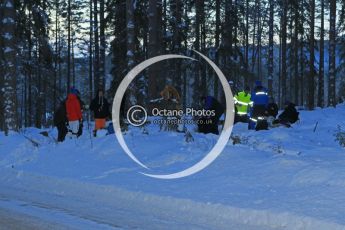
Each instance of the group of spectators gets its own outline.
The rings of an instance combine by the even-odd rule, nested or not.
[[[88,106],[81,100],[80,93],[75,87],[72,87],[69,92],[66,99],[62,101],[60,105],[57,110],[54,114],[54,124],[58,130],[58,141],[63,142],[66,136],[74,137],[78,137],[82,135],[83,131],[83,113],[88,109],[92,112],[94,116],[95,124],[93,131],[93,135],[97,137],[97,131],[106,127],[106,120],[110,115],[109,104],[104,95],[103,89],[98,90],[96,95],[89,106]]]

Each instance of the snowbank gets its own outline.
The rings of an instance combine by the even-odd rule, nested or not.
[[[334,140],[338,125],[344,127],[345,106],[341,105],[336,109],[319,109],[313,112],[301,111],[301,121],[290,129],[280,128],[259,132],[247,131],[246,125],[235,125],[233,134],[241,142],[234,145],[231,140],[224,151],[214,163],[203,171],[193,176],[177,180],[168,181],[149,178],[139,174],[146,171],[139,167],[124,154],[113,136],[108,136],[90,139],[89,131],[84,129],[84,134],[79,140],[69,140],[57,145],[52,137],[56,135],[56,130],[49,130],[50,137],[43,137],[38,129],[27,129],[24,134],[12,134],[6,138],[0,132],[0,199],[29,206],[40,207],[61,214],[61,219],[52,219],[53,222],[66,223],[78,229],[84,229],[85,225],[97,226],[101,229],[113,228],[168,229],[345,229],[345,150]],[[217,140],[217,136],[193,133],[195,142],[186,144],[182,134],[159,132],[156,127],[150,125],[148,135],[142,133],[140,129],[130,129],[125,138],[129,146],[139,159],[149,166],[154,173],[169,173],[186,168],[198,161],[210,150]],[[69,222],[65,215],[73,216]],[[48,219],[56,215],[52,214],[44,218]],[[20,205],[13,210],[21,211]]]

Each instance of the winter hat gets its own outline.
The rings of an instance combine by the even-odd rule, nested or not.
[[[260,80],[256,80],[255,82],[255,86],[262,86],[262,82]]]

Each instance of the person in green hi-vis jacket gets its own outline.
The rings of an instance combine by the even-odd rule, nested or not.
[[[243,91],[239,92],[234,96],[235,106],[235,113],[236,111],[235,118],[235,123],[239,122],[248,123],[248,114],[250,106],[254,105],[253,104],[253,102],[251,100],[250,88],[247,86]]]

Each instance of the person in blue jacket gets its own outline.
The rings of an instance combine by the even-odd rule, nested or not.
[[[254,129],[258,131],[259,130],[268,129],[268,124],[266,119],[267,115],[267,108],[269,103],[269,99],[267,90],[264,86],[263,88],[261,81],[256,81],[254,91],[252,92],[251,99],[253,103],[253,106],[251,110],[250,115],[249,129]]]

